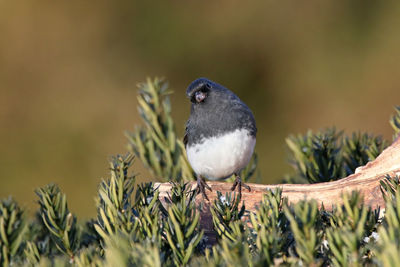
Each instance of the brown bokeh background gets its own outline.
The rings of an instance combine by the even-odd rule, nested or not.
[[[163,1],[63,1],[1,1],[0,9],[0,198],[12,195],[23,205],[32,211],[36,208],[34,189],[51,182],[57,183],[68,196],[70,208],[83,219],[95,214],[94,198],[99,180],[108,176],[108,159],[111,155],[127,153],[124,130],[133,130],[135,125],[141,123],[136,108],[136,83],[157,75],[166,77],[175,93],[172,97],[174,115],[178,132],[182,135],[190,105],[184,95],[186,86],[197,77],[204,76],[223,84],[237,93],[254,110],[259,130],[257,146],[260,162],[259,166],[263,183],[276,183],[291,169],[286,162],[285,137],[290,134],[334,125],[348,132],[359,130],[382,134],[389,140],[393,136],[388,121],[393,111],[393,106],[400,103],[400,2],[364,0],[348,1],[314,1],[305,2],[291,1],[256,1],[250,4],[245,1]],[[140,173],[140,181],[153,179],[137,161],[133,170]]]

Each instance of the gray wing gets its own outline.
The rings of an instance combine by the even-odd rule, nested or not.
[[[183,139],[183,143],[185,148],[186,148],[188,141],[188,130],[186,125],[185,132]]]

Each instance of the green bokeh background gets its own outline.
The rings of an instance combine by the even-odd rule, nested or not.
[[[179,134],[183,136],[184,124],[189,112],[189,104],[184,94],[187,85],[196,78],[204,76],[223,84],[238,94],[254,110],[259,130],[257,146],[263,183],[278,183],[290,169],[286,161],[285,138],[288,134],[335,125],[348,133],[359,130],[382,134],[389,140],[393,136],[388,121],[394,106],[400,104],[400,2],[364,0],[348,1],[311,1],[63,1],[0,1],[0,198],[12,195],[25,207],[35,211],[34,189],[54,181],[67,193],[71,210],[84,219],[95,214],[94,199],[99,181],[108,176],[108,160],[111,155],[126,153],[125,130],[133,130],[135,125],[141,123],[136,108],[136,83],[145,80],[147,76],[165,76],[176,94],[172,96],[173,112]],[[141,175],[138,181],[153,180],[137,161],[134,170]]]

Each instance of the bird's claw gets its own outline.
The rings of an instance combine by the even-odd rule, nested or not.
[[[205,192],[206,188],[207,189],[212,192],[212,190],[211,188],[202,177],[198,177],[197,180],[197,186],[196,190],[197,192],[202,194],[203,198],[207,199],[209,202],[209,199]]]
[[[246,184],[242,182],[240,176],[237,174],[235,174],[235,181],[232,186],[231,191],[233,191],[238,187],[239,198],[241,198],[242,194],[241,192],[242,188],[242,186],[248,190],[250,193],[251,191],[251,187]]]

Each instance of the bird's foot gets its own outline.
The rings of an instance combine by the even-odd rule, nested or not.
[[[235,174],[235,181],[232,186],[231,191],[234,191],[238,186],[239,198],[241,198],[242,194],[241,195],[242,186],[248,190],[250,193],[251,189],[250,186],[249,186],[242,182],[242,181],[239,175],[237,174]]]
[[[197,178],[197,186],[196,191],[202,194],[203,198],[207,199],[209,202],[209,199],[206,194],[205,191],[207,189],[212,192],[212,191],[211,187],[207,184],[203,177],[199,176]]]

